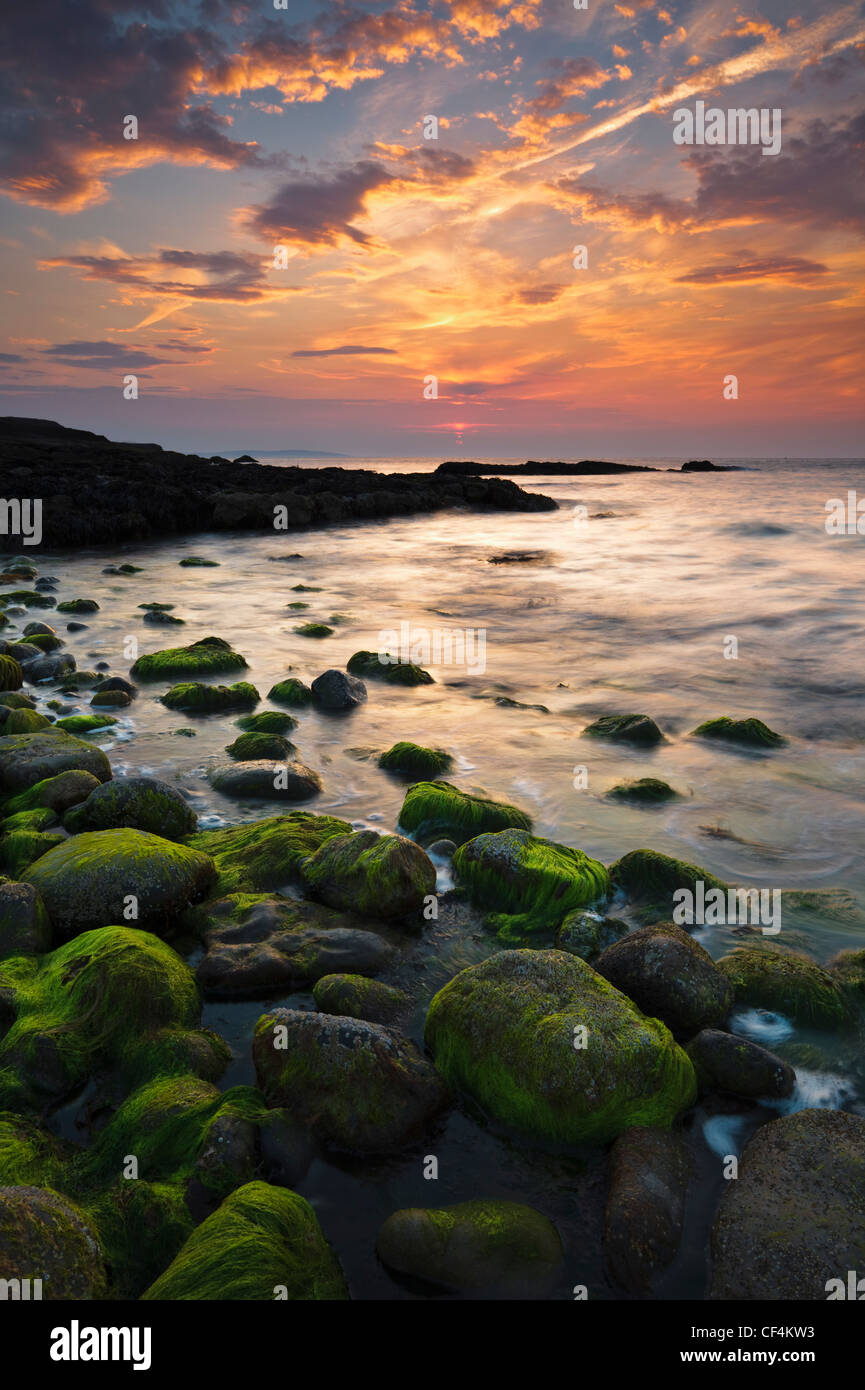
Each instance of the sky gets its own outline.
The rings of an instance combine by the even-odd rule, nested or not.
[[[737,4],[650,0],[484,0],[385,0],[381,3],[33,0],[6,8],[0,26],[0,286],[4,300],[0,413],[45,417],[114,437],[209,453],[287,449],[331,450],[349,455],[532,458],[861,457],[865,6],[813,0]],[[676,144],[676,111],[707,106],[780,112],[781,149],[766,155],[759,144]]]

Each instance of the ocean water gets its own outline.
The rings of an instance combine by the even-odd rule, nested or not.
[[[58,598],[95,596],[102,607],[82,633],[63,634],[81,669],[105,661],[114,675],[128,672],[127,639],[134,635],[142,653],[218,634],[244,654],[260,694],[289,673],[307,682],[406,623],[415,639],[447,630],[483,634],[483,663],[428,665],[436,684],[406,690],[368,681],[369,702],[345,717],[303,711],[294,735],[299,757],[322,775],[325,792],[304,807],[385,831],[396,827],[405,784],[379,771],[373,755],[401,738],[443,747],[456,756],[454,783],[517,803],[533,815],[537,831],[609,862],[643,845],[681,857],[739,885],[824,891],[807,911],[785,912],[779,941],[826,960],[840,949],[865,946],[865,536],[826,534],[826,502],[865,487],[862,461],[753,460],[731,473],[515,479],[522,488],[555,497],[559,511],[535,514],[456,512],[264,535],[219,533],[40,559],[41,572],[59,576]],[[440,1158],[440,1181],[422,1180],[422,1151],[379,1165],[316,1161],[300,1190],[312,1201],[360,1299],[430,1296],[390,1277],[371,1254],[377,1225],[394,1209],[496,1194],[536,1203],[558,1222],[570,1251],[563,1299],[577,1282],[589,1283],[591,1297],[617,1297],[606,1283],[600,1257],[601,1155],[540,1155],[455,1111],[427,1150]],[[210,789],[205,771],[237,734],[230,715],[196,719],[163,709],[160,684],[146,686],[114,730],[99,738],[117,772],[148,772],[182,787],[208,827],[272,814],[281,804],[233,802]],[[695,1112],[688,1127],[699,1162],[684,1250],[661,1287],[661,1297],[701,1297],[706,1283],[706,1230],[721,1183],[712,1147],[735,1130],[737,1147],[774,1111],[731,1101],[728,1117]],[[457,969],[495,949],[478,925],[446,919],[407,951],[404,972],[425,979],[412,1031],[420,1038],[426,998]],[[803,1078],[803,1104],[838,1104],[865,1114],[865,1077],[836,1040],[818,1036],[827,1067]],[[788,746],[765,755],[734,751],[690,736],[697,723],[721,714],[758,717],[789,738]],[[667,736],[656,750],[636,750],[580,738],[583,726],[606,711],[649,713]],[[248,1038],[265,1002],[207,1005],[206,1021],[229,1037],[236,1056],[223,1085],[252,1080]],[[629,808],[604,797],[612,783],[639,776],[663,777],[682,797],[660,808]],[[146,626],[140,602],[173,603],[183,627]],[[383,472],[431,470],[434,460],[345,460]],[[697,937],[716,958],[737,941],[729,928],[707,927]],[[294,627],[339,614],[334,633],[323,641],[295,635]],[[103,576],[102,566],[126,561],[143,567],[131,579]],[[178,560],[190,552],[218,561],[218,568],[180,568]],[[491,563],[514,551],[531,553],[522,562]],[[500,696],[545,710],[496,704]],[[172,734],[179,726],[196,728],[194,739]]]

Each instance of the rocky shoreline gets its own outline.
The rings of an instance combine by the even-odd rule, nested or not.
[[[336,467],[299,468],[235,462],[163,450],[158,445],[118,443],[87,431],[70,429],[51,421],[3,416],[0,420],[0,494],[4,499],[39,497],[42,502],[42,544],[57,549],[142,540],[180,533],[274,528],[277,507],[279,531],[305,529],[343,522],[423,514],[453,508],[534,512],[557,509],[555,500],[523,491],[507,480],[374,472]],[[22,536],[0,531],[0,552],[21,550]]]
[[[865,950],[846,950],[824,964],[749,927],[717,962],[673,916],[678,893],[736,893],[709,871],[646,847],[607,863],[536,833],[527,809],[459,786],[451,751],[401,740],[376,756],[382,774],[405,783],[394,829],[378,832],[311,809],[327,775],[301,761],[307,718],[341,718],[391,686],[409,709],[428,671],[361,651],[307,683],[287,673],[259,692],[242,653],[214,634],[148,651],[125,670],[80,670],[64,646],[81,613],[98,629],[100,596],[62,598],[65,583],[24,553],[9,560],[0,582],[0,1265],[6,1277],[44,1278],[50,1299],[343,1299],[350,1297],[339,1225],[328,1228],[301,1191],[314,1159],[377,1179],[384,1164],[410,1163],[425,1179],[451,1117],[522,1157],[528,1173],[517,1200],[501,1195],[496,1177],[466,1200],[416,1205],[393,1205],[363,1248],[363,1270],[384,1269],[395,1296],[502,1298],[653,1297],[682,1252],[687,1210],[696,1197],[713,1208],[695,1298],[825,1300],[831,1279],[865,1266],[865,1118],[845,1111],[804,1108],[770,1119],[830,1039],[860,1058],[865,1026]],[[206,773],[222,794],[262,808],[223,828],[203,828],[182,789],[148,775],[120,776],[98,739],[147,692],[184,721],[222,720],[226,753]],[[789,740],[759,719],[709,715],[690,731],[718,756],[784,757]],[[716,1154],[711,1180],[696,1114],[760,1116],[732,1176]],[[668,737],[650,714],[607,712],[582,728],[582,737],[627,745],[637,757]],[[220,1086],[239,1049],[202,1021],[210,1002],[252,1010],[240,1044],[255,1084]],[[743,1008],[795,1022],[810,1038],[766,1046],[732,1028]],[[612,786],[609,796],[648,806],[678,795],[657,777]],[[597,1248],[576,1252],[563,1212],[576,1190],[586,1205]],[[445,970],[437,959],[443,925],[475,955]],[[56,1129],[55,1116],[72,1106],[84,1145],[68,1143]],[[603,1269],[602,1283],[583,1272],[590,1259]],[[455,887],[436,889],[444,865]]]

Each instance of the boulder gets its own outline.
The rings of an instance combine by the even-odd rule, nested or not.
[[[398,826],[422,844],[444,837],[461,844],[484,832],[494,832],[511,827],[531,831],[533,823],[527,813],[505,803],[466,793],[445,781],[418,782],[408,789],[399,817]]]
[[[787,1098],[792,1094],[797,1076],[792,1067],[769,1051],[748,1039],[715,1029],[704,1029],[689,1042],[686,1049],[694,1065],[699,1085],[702,1091],[718,1091],[751,1098]]]
[[[212,787],[226,796],[285,800],[294,802],[308,800],[323,790],[323,783],[318,773],[297,760],[278,762],[267,760],[255,760],[218,765],[207,774]]]
[[[337,669],[330,669],[318,676],[312,683],[311,689],[313,702],[318,708],[329,711],[342,711],[354,708],[367,701],[367,690],[363,680]]]
[[[86,800],[70,809],[64,817],[64,826],[72,834],[106,829],[131,828],[159,835],[168,840],[181,840],[194,832],[197,826],[197,817],[191,806],[176,788],[155,778],[135,776],[114,779],[94,789]]]
[[[707,952],[682,929],[671,923],[659,923],[642,928],[625,936],[606,949],[595,963],[596,970],[637,1004],[643,1012],[663,1020],[676,1035],[689,1037],[701,1030],[725,1023],[733,1002],[733,993],[727,978],[716,966]]]
[[[696,1085],[692,1064],[661,1021],[643,1016],[635,1005],[580,959],[560,951],[506,951],[461,972],[431,1000],[424,1036],[439,1071],[450,1086],[466,1094],[498,1122],[541,1141],[570,1144],[607,1142],[634,1125],[669,1127],[676,1115],[694,1102]]]
[[[354,911],[364,916],[394,918],[419,912],[428,896],[434,894],[436,881],[435,869],[425,852],[411,840],[399,835],[380,835],[373,829],[328,838],[300,867],[304,883],[310,895],[336,909]]]
[[[691,1164],[683,1139],[678,1133],[653,1128],[641,1127],[627,1130],[614,1141],[610,1156],[610,1180],[605,1215],[604,1247],[607,1266],[614,1282],[629,1293],[637,1295],[650,1293],[653,1280],[673,1259],[679,1250],[684,1224],[686,1190]]]
[[[53,730],[0,737],[0,789],[7,793],[24,791],[35,784],[69,770],[88,772],[100,782],[107,782],[112,775],[108,758],[103,752],[84,741],[66,733]]]
[[[0,1268],[4,1280],[30,1280],[29,1298],[56,1301],[100,1300],[106,1296],[107,1282],[104,1258],[97,1236],[84,1215],[73,1203],[53,1190],[28,1186],[0,1187]],[[40,1293],[34,1291],[33,1280],[40,1281]]]

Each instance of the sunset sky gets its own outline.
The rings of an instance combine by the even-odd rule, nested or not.
[[[3,118],[0,129],[4,335],[0,357],[0,413],[44,416],[120,438],[213,452],[297,447],[365,455],[560,457],[848,456],[861,454],[862,276],[865,13],[860,5],[768,0],[751,4],[586,0],[440,0],[397,3],[202,3],[39,0],[7,8],[2,24]],[[776,157],[751,146],[690,147],[673,144],[673,110],[703,100],[716,107],[781,108],[783,141]],[[139,400],[122,399],[123,376],[138,375]],[[739,400],[723,400],[724,376],[738,376]],[[439,139],[424,140],[424,117],[438,117]],[[137,116],[139,139],[123,139],[125,116]],[[439,399],[424,399],[424,378],[438,377]],[[588,268],[572,266],[577,244],[588,247]],[[274,267],[275,247],[286,247],[286,268]]]

